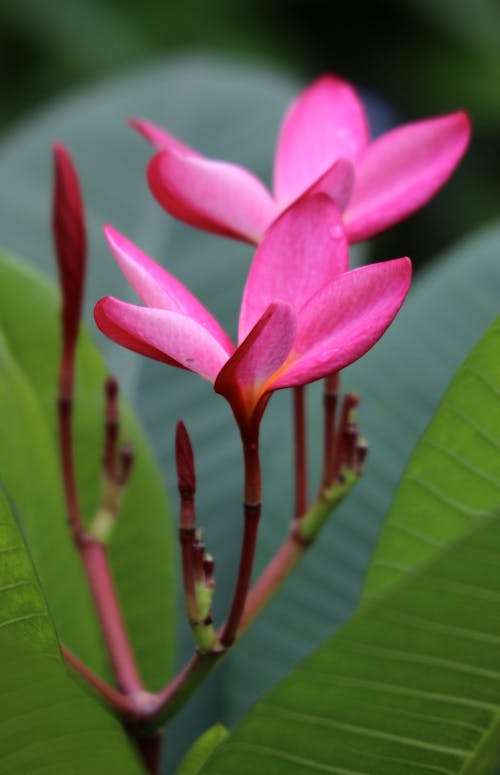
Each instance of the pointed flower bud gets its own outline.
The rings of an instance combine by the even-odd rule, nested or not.
[[[72,380],[74,350],[78,333],[82,302],[85,271],[86,247],[86,237],[83,205],[77,173],[69,153],[62,144],[57,143],[53,145],[54,163],[54,180],[52,226],[62,297],[63,359],[63,367],[61,379],[71,390]]]
[[[188,432],[183,422],[179,421],[176,428],[175,451],[178,482],[178,489],[183,499],[188,498],[192,498],[196,489],[196,481],[193,451]]]

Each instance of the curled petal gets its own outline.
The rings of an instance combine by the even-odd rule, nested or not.
[[[271,304],[258,321],[241,345],[237,348],[220,373],[215,383],[215,390],[228,400],[241,427],[250,421],[259,401],[268,390],[273,377],[286,360],[294,341],[297,323],[296,314],[291,305],[280,301]]]
[[[292,103],[285,115],[278,138],[274,174],[274,192],[281,209],[303,193],[340,157],[346,157],[356,162],[368,141],[368,129],[366,116],[361,100],[352,86],[342,79],[326,74],[317,80]]]
[[[206,329],[230,355],[234,348],[230,339],[215,319],[186,287],[162,267],[157,264],[135,245],[110,226],[106,226],[104,231],[109,246],[118,264],[129,282],[142,301],[148,306],[182,313],[190,317]]]
[[[303,310],[299,320],[299,326],[293,351],[287,361],[287,367],[283,370],[274,387],[279,388],[303,384],[316,380],[345,367],[365,354],[383,334],[398,312],[407,294],[411,279],[411,262],[407,257],[382,263],[369,265],[343,274],[317,294]]]
[[[249,273],[242,300],[239,329],[239,341],[244,339],[268,306],[276,299],[290,303],[299,315],[301,309],[323,286],[348,268],[348,249],[340,213],[334,202],[326,194],[316,194],[299,199],[269,229],[257,250]]]
[[[193,371],[212,383],[228,358],[227,353],[205,328],[185,315],[166,310],[146,308],[126,303],[111,297],[105,297],[97,303],[94,312],[96,322],[101,331],[119,344],[139,353],[158,360]]]
[[[354,192],[344,217],[350,243],[368,238],[403,219],[427,202],[448,179],[462,157],[470,138],[470,121],[463,111],[436,118],[420,121],[392,130],[379,138],[369,146],[357,165]]]
[[[355,171],[354,164],[349,160],[345,158],[341,158],[334,162],[331,166],[310,188],[305,194],[308,195],[315,193],[323,193],[329,196],[335,203],[342,212],[345,209],[352,195],[355,179]]]
[[[150,122],[131,118],[128,122],[131,127],[135,129],[148,141],[159,150],[170,149],[178,154],[182,154],[187,156],[200,157],[199,153],[162,128]]]
[[[245,240],[252,243],[258,243],[266,229],[276,215],[276,206],[264,185],[248,171],[234,164],[199,157],[182,155],[169,149],[162,151],[151,160],[148,169],[148,181],[153,194],[161,205],[172,215],[193,226],[226,236]]]

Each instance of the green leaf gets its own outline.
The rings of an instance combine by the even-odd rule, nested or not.
[[[365,585],[365,599],[374,596],[390,586],[404,574],[430,559],[441,547],[458,538],[485,513],[500,503],[500,362],[498,356],[500,345],[500,321],[497,320],[460,368],[443,398],[438,412],[415,450],[396,495],[374,555]]]
[[[497,610],[500,599],[500,518],[491,516],[462,541],[443,552],[419,575],[414,575],[369,606],[365,607],[336,635],[255,706],[202,770],[203,775],[252,775],[258,771],[270,775],[301,775],[306,772],[324,772],[340,775],[367,773],[371,775],[460,775],[494,775],[500,765],[500,618]]]
[[[59,296],[49,283],[20,262],[4,257],[0,260],[0,330],[2,334],[2,366],[0,378],[3,443],[0,449],[0,474],[19,513],[61,638],[83,659],[102,673],[106,668],[92,606],[78,557],[72,545],[67,527],[58,462],[55,398],[59,344],[58,325]],[[173,653],[174,611],[174,586],[171,537],[163,489],[158,472],[143,436],[129,410],[124,406],[124,435],[133,442],[137,460],[119,519],[110,543],[111,560],[127,623],[145,679],[153,689],[168,677]],[[95,348],[85,334],[79,347],[75,433],[79,479],[84,512],[90,519],[99,503],[101,481],[100,466],[103,438],[103,386],[106,370]],[[27,475],[27,460],[34,475]]]
[[[59,652],[56,635],[31,560],[3,489],[0,488],[0,653],[0,696],[0,771],[6,775],[36,775],[49,772],[53,775],[87,775],[90,771],[96,775],[139,775],[142,771],[118,722],[69,678]]]
[[[2,485],[0,489],[0,554],[1,558],[0,569],[0,631],[14,640],[29,642],[41,652],[49,656],[58,656],[59,652],[57,641],[43,595],[33,569],[31,560]]]
[[[88,319],[95,299],[108,293],[127,300],[133,297],[103,243],[102,222],[109,221],[187,284],[231,332],[235,333],[239,299],[251,254],[250,247],[192,230],[163,213],[146,190],[144,170],[152,149],[123,126],[126,118],[140,116],[161,124],[204,153],[243,164],[269,182],[277,127],[286,104],[299,88],[297,84],[272,72],[195,56],[162,63],[108,81],[61,102],[12,132],[0,146],[0,165],[9,187],[0,185],[0,231],[4,242],[52,274],[53,270],[47,224],[50,183],[49,147],[54,138],[64,140],[73,152],[82,175],[91,229],[91,270],[87,298]],[[262,692],[349,616],[356,604],[364,573],[378,532],[406,462],[450,378],[480,334],[498,313],[500,227],[494,226],[449,251],[426,275],[416,279],[412,295],[385,338],[363,359],[345,372],[345,386],[362,393],[361,426],[371,445],[366,475],[291,580],[211,681],[169,729],[170,751],[186,745],[186,728],[192,738],[218,719],[233,722]],[[197,463],[200,520],[217,565],[216,620],[225,615],[231,594],[240,535],[241,471],[239,441],[229,409],[204,381],[131,354],[109,342],[102,341],[107,360],[119,376],[152,437],[162,468],[174,482],[173,440],[176,420],[184,419],[192,436]],[[265,503],[256,565],[262,569],[286,534],[291,510],[291,472],[290,395],[275,395],[267,409],[262,432]],[[318,385],[310,388],[312,492],[319,466],[321,427],[321,400]],[[183,637],[185,658],[192,650],[192,642],[186,626]],[[261,670],[248,682],[248,669],[257,658]]]
[[[63,507],[59,474],[53,442],[35,394],[14,360],[0,327],[0,419],[2,430],[2,443],[0,447],[0,474],[2,483],[22,523],[23,530],[33,549],[33,555],[46,594],[50,597],[51,607],[60,636],[65,640],[95,668],[103,669],[104,663],[97,630],[93,619],[90,597],[70,538]]]
[[[224,726],[220,724],[215,724],[198,738],[192,746],[181,763],[177,771],[176,775],[198,775],[204,765],[213,753],[229,735]]]

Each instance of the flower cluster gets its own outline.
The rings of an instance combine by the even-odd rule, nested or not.
[[[299,386],[337,372],[367,352],[390,325],[408,293],[411,275],[411,261],[406,257],[349,270],[348,244],[366,239],[404,218],[427,201],[449,177],[467,147],[470,131],[468,116],[460,112],[401,126],[370,143],[365,109],[353,87],[341,79],[328,75],[316,81],[293,101],[284,118],[278,139],[274,171],[273,196],[249,171],[230,163],[207,159],[159,127],[145,121],[130,122],[158,149],[147,170],[151,192],[168,212],[192,226],[258,244],[247,278],[240,311],[237,346],[189,290],[114,229],[106,226],[106,237],[115,259],[145,306],[132,305],[109,296],[99,301],[94,312],[99,328],[116,342],[146,356],[198,373],[229,401],[243,437],[256,437],[263,410],[273,390]]]

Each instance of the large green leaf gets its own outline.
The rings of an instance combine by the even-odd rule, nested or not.
[[[78,557],[71,542],[62,501],[56,442],[55,413],[55,392],[59,346],[58,323],[59,296],[49,283],[20,262],[3,257],[0,263],[0,330],[2,334],[2,365],[0,376],[3,441],[0,451],[0,475],[22,517],[23,525],[61,637],[73,650],[97,669],[103,670],[105,664],[88,592]],[[174,586],[171,539],[163,490],[158,472],[142,435],[130,412],[125,410],[125,435],[132,440],[137,454],[137,463],[110,546],[112,563],[127,622],[145,678],[153,688],[168,677],[173,653],[174,611]],[[85,335],[79,350],[75,435],[78,453],[78,471],[85,514],[91,518],[96,508],[101,484],[100,466],[103,430],[103,382],[107,372],[94,346]]]
[[[500,506],[500,408],[499,317],[460,368],[410,464],[392,510],[391,531],[383,546],[392,550],[392,562],[374,565],[371,589],[379,592],[375,603],[363,607],[350,623],[253,709],[231,737],[211,758],[202,772],[237,775],[265,772],[270,774],[321,771],[336,773],[458,773],[490,775],[500,768],[500,623],[498,608],[500,600],[500,521],[496,515]],[[421,574],[397,585],[417,556],[420,563],[433,559]],[[256,658],[252,670],[260,669]]]
[[[442,546],[459,537],[482,515],[500,503],[500,359],[500,321],[497,321],[461,367],[444,397],[439,411],[415,450],[396,495],[375,552],[366,581],[365,598],[374,596],[393,584],[404,574],[430,559]]]
[[[91,771],[96,775],[139,775],[142,771],[119,724],[99,704],[84,693],[68,676],[58,649],[57,638],[27,549],[4,492],[0,488],[0,692],[2,699],[0,706],[0,771],[6,775],[37,775],[49,772],[53,775],[87,775]]]
[[[432,564],[362,610],[338,634],[292,672],[290,676],[260,701],[202,769],[203,775],[295,775],[318,772],[346,775],[485,775],[497,773],[500,766],[500,618],[497,613],[500,599],[500,523],[498,517],[491,517],[459,544],[441,552]]]
[[[2,332],[0,338],[0,411],[2,431],[2,443],[0,447],[0,472],[1,480],[17,512],[22,515],[23,529],[33,548],[33,554],[46,593],[50,598],[52,611],[61,637],[97,669],[104,669],[103,653],[99,646],[98,632],[93,619],[90,597],[67,528],[60,488],[59,473],[52,439],[35,394],[14,360]]]
[[[63,102],[13,132],[0,146],[0,166],[9,186],[0,186],[0,232],[3,242],[52,273],[47,223],[50,182],[49,145],[56,136],[69,144],[81,169],[90,218],[92,263],[88,297],[88,314],[95,299],[109,292],[126,299],[131,294],[104,247],[100,225],[109,220],[182,279],[207,304],[231,333],[236,329],[238,300],[251,254],[249,247],[203,234],[175,222],[162,212],[147,193],[143,172],[151,149],[122,126],[125,118],[138,115],[159,122],[205,153],[240,162],[269,181],[275,134],[282,111],[297,87],[285,78],[272,73],[201,58],[185,59],[162,64],[107,82]],[[500,229],[493,227],[445,255],[441,263],[416,282],[412,296],[386,337],[358,364],[346,371],[346,385],[363,393],[361,421],[371,449],[366,475],[301,567],[208,686],[172,726],[170,749],[186,745],[183,730],[189,726],[191,739],[218,719],[231,722],[264,690],[353,611],[376,536],[406,462],[450,378],[471,346],[498,312]],[[173,483],[173,434],[176,421],[182,417],[192,434],[198,468],[199,510],[209,546],[217,561],[216,613],[219,620],[227,609],[239,545],[241,472],[237,434],[228,408],[205,381],[145,360],[103,341],[107,359],[124,384],[152,436],[162,466]],[[267,411],[262,434],[265,503],[257,565],[262,568],[286,533],[290,512],[290,467],[289,396],[285,394],[274,396]],[[312,471],[319,471],[320,401],[318,387],[311,387]],[[248,682],[248,670],[258,655],[260,671]],[[192,648],[189,633],[185,627],[184,654]]]

